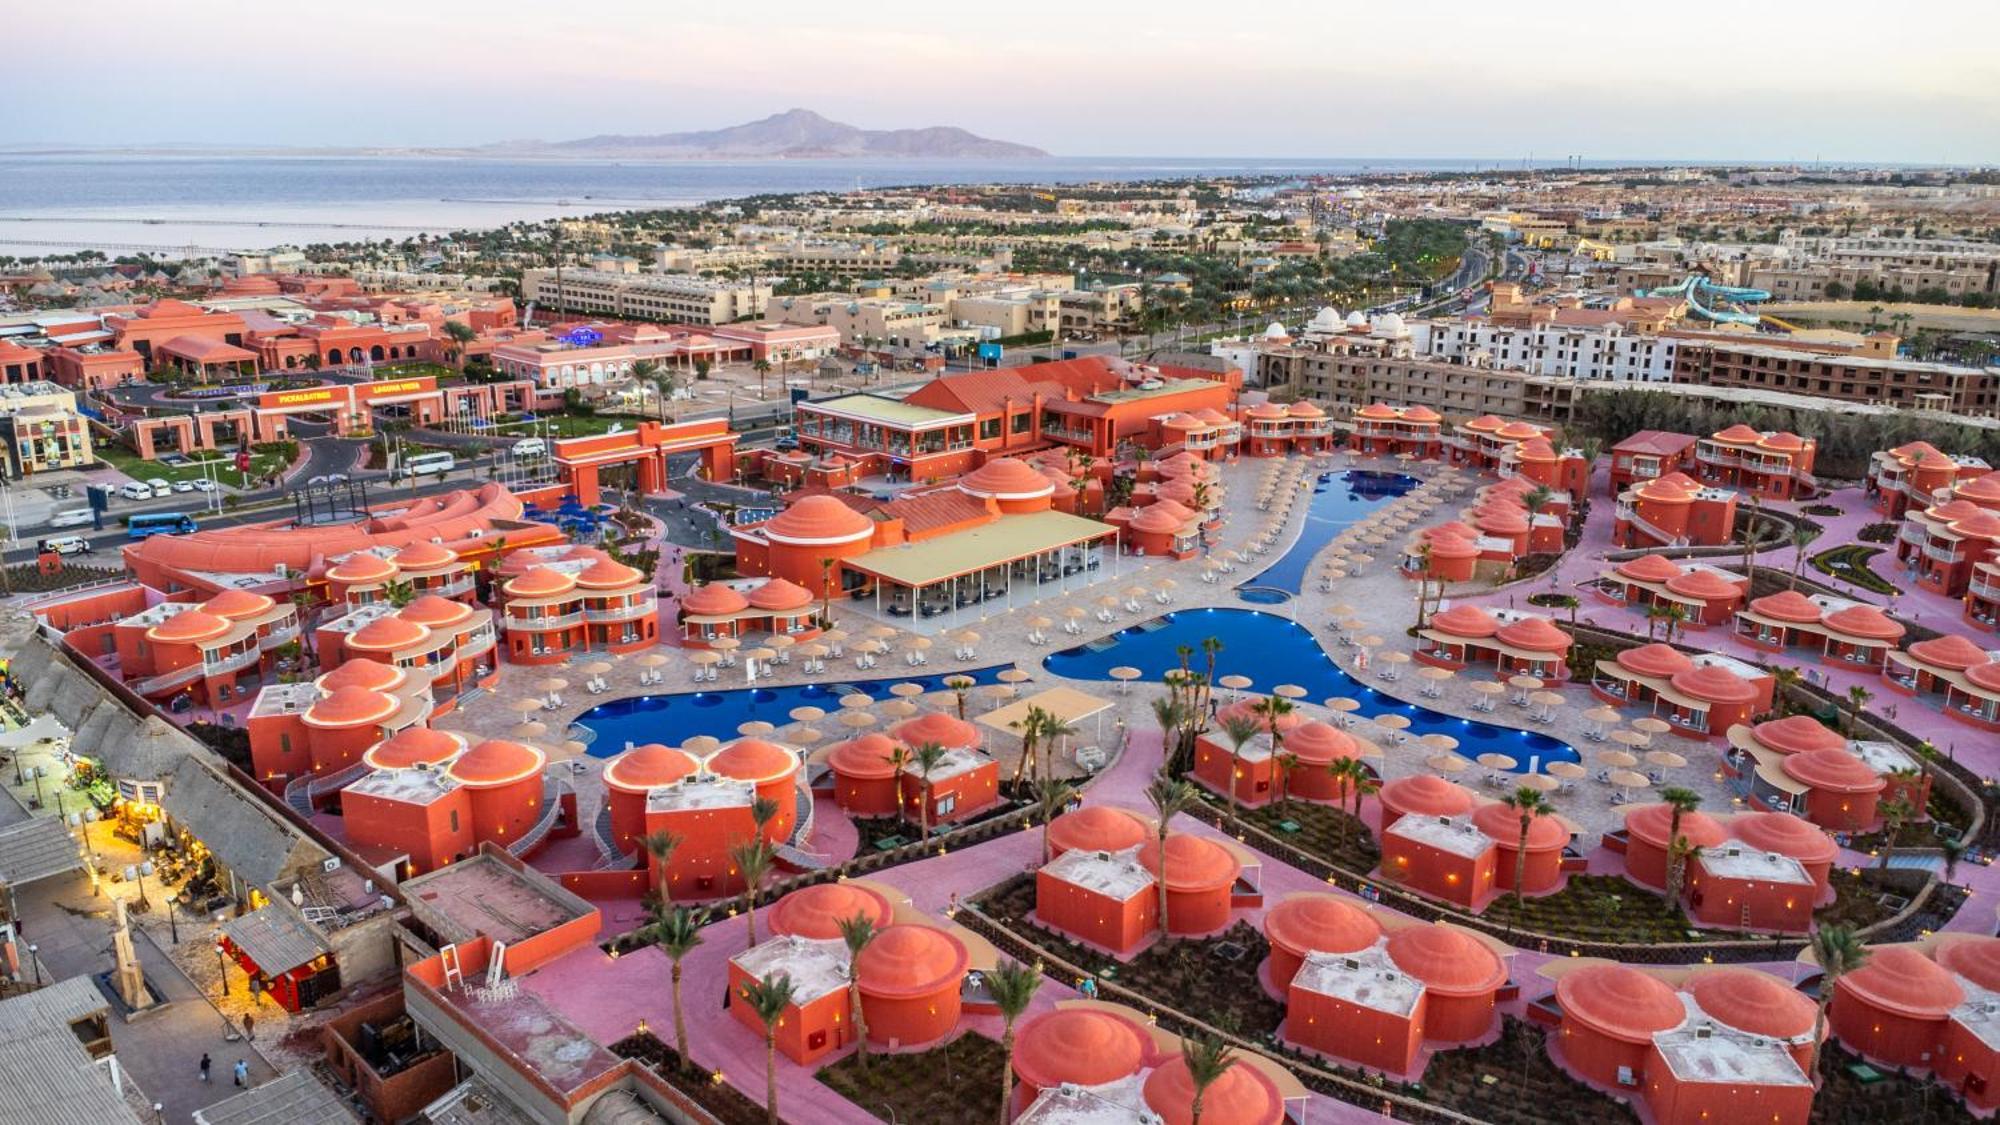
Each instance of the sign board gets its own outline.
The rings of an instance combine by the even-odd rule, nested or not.
[[[978,359],[989,364],[1000,362],[1004,355],[1004,347],[997,343],[983,342],[977,345],[976,354]]]

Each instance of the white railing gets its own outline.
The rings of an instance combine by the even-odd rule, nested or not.
[[[561,797],[573,790],[567,780],[557,780],[544,786],[542,811],[535,824],[524,834],[508,846],[509,853],[517,857],[524,855],[542,842],[548,835],[561,811]]]
[[[1636,509],[1620,504],[1617,515],[1619,519],[1630,523],[1655,540],[1659,545],[1671,547],[1682,547],[1690,544],[1686,536],[1676,536],[1664,530],[1638,514]]]
[[[371,767],[365,762],[360,762],[329,775],[310,779],[307,787],[308,801],[315,800],[323,794],[334,792],[349,786],[371,771]]]
[[[1963,560],[1964,556],[1957,551],[1957,544],[1942,546],[1927,543],[1924,548],[1925,555],[1934,560],[1949,563],[1955,563]]]
[[[633,620],[657,612],[657,603],[649,597],[638,604],[612,609],[592,609],[583,611],[585,619],[594,623],[607,623]]]
[[[1971,580],[1968,588],[1970,593],[1986,597],[2000,599],[2000,582],[1980,575],[1975,575]]]
[[[1905,521],[1897,533],[1900,541],[1921,547],[1927,545],[1928,533],[1924,526],[1913,521]]]
[[[565,614],[535,617],[507,617],[506,622],[508,630],[537,631],[546,631],[564,628],[581,623],[585,619],[582,610]]]

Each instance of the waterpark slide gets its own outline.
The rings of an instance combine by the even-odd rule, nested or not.
[[[1721,285],[1700,274],[1691,274],[1675,285],[1647,290],[1641,295],[1649,297],[1669,297],[1683,299],[1699,317],[1719,323],[1756,324],[1769,318],[1745,309],[1743,305],[1760,303],[1772,297],[1766,290]]]

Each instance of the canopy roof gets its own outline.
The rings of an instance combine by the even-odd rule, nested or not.
[[[845,562],[844,566],[910,587],[928,585],[1006,564],[1015,560],[1112,535],[1116,530],[1108,524],[1056,511],[1044,511],[1000,518],[993,523],[916,543],[877,549]]]
[[[1053,687],[980,716],[976,722],[995,730],[1018,733],[1017,724],[1024,720],[1030,707],[1037,707],[1066,723],[1075,723],[1113,708],[1113,702],[1070,687]]]

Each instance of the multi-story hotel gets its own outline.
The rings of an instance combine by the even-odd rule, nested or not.
[[[1743,489],[1769,499],[1790,499],[1817,491],[1818,483],[1812,473],[1817,447],[1814,440],[1783,431],[1761,432],[1739,423],[1697,441],[1695,457],[1701,481]]]
[[[522,278],[522,299],[548,308],[571,312],[656,322],[684,322],[701,325],[719,325],[763,314],[772,292],[769,284],[749,284],[677,274],[630,274],[611,271],[531,269]]]
[[[1864,485],[1876,508],[1889,518],[1896,519],[1912,508],[1922,509],[1931,506],[1940,490],[1950,489],[1959,482],[1988,474],[1992,469],[1983,459],[1968,455],[1946,455],[1926,441],[1905,443],[1893,449],[1876,451],[1872,456]]]

